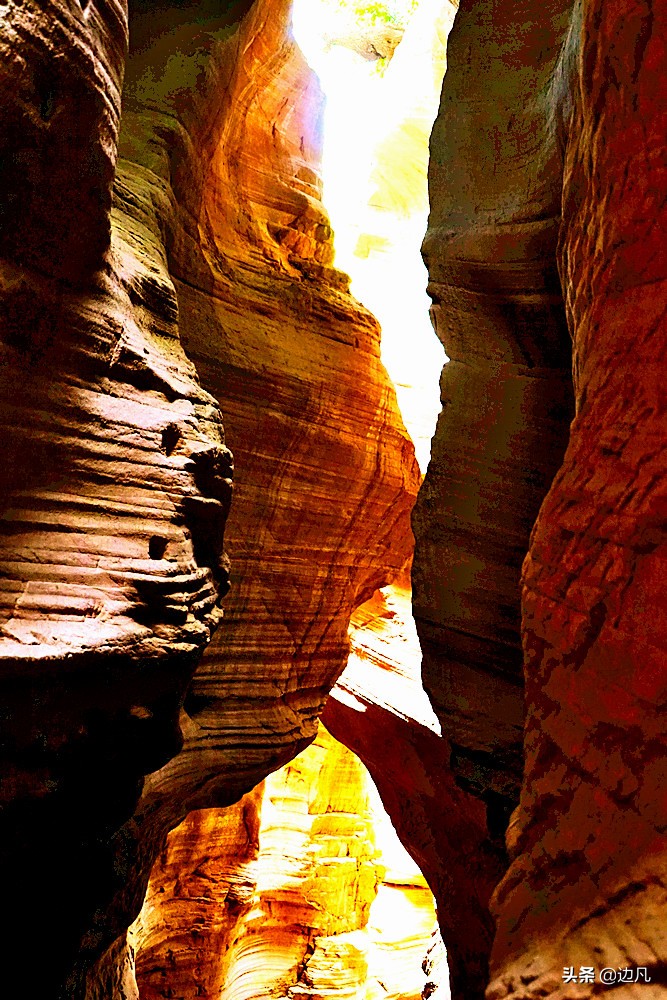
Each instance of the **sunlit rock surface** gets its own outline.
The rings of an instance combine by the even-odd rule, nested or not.
[[[190,809],[231,802],[312,738],[326,693],[346,662],[349,614],[376,586],[398,571],[410,551],[409,513],[418,485],[418,468],[396,406],[395,394],[380,363],[378,323],[349,296],[346,277],[331,268],[331,232],[320,200],[319,159],[321,92],[289,32],[289,2],[257,2],[236,33],[220,40],[213,27],[202,35],[202,15],[161,35],[148,16],[137,24],[137,51],[128,68],[125,154],[136,162],[127,169],[170,170],[189,210],[173,248],[173,266],[186,345],[204,385],[223,403],[228,441],[235,454],[235,501],[226,536],[233,569],[224,630],[206,652],[185,704],[183,752],[147,782],[135,822],[150,830],[173,825]],[[163,125],[179,114],[190,131],[190,144]],[[146,114],[152,130],[150,144],[143,139]],[[201,59],[210,52],[208,76],[201,73]],[[144,29],[156,41],[142,44]]]
[[[350,631],[352,648],[350,658],[326,705],[323,718],[332,733],[363,760],[371,774],[402,843],[417,862],[437,900],[439,923],[446,941],[453,991],[483,992],[487,972],[486,963],[493,930],[488,904],[492,892],[505,867],[501,831],[496,831],[493,843],[489,838],[486,805],[456,786],[449,772],[449,747],[420,682],[421,655],[410,605],[410,590],[395,585],[378,593],[353,615]],[[434,951],[434,980],[443,980],[438,995],[448,996],[447,963],[440,960]]]
[[[418,475],[380,362],[377,323],[348,296],[345,279],[332,268],[332,243],[318,178],[321,94],[288,35],[287,2],[130,3],[131,52],[120,114],[128,12],[113,0],[5,0],[0,21],[0,293],[2,312],[3,507],[0,528],[0,640],[3,717],[2,845],[6,967],[29,971],[25,993],[74,1000],[136,997],[132,950],[119,935],[136,913],[162,836],[191,810],[233,802],[312,737],[322,700],[344,662],[349,612],[403,565],[410,546],[406,521]],[[664,252],[664,0],[619,5],[583,0],[570,62],[551,80],[569,4],[479,0],[460,11],[449,46],[449,71],[431,147],[431,215],[425,247],[435,323],[450,357],[431,466],[415,515],[415,611],[440,737],[406,695],[396,708],[347,677],[330,705],[374,771],[406,844],[421,852],[440,901],[456,996],[482,995],[492,924],[486,901],[503,865],[500,841],[522,779],[522,679],[519,637],[519,569],[543,498],[524,571],[524,642],[528,709],[524,790],[508,836],[512,864],[494,899],[497,928],[488,998],[587,997],[600,985],[563,983],[563,968],[643,966],[653,984],[618,984],[621,995],[659,996],[665,984],[664,661]],[[250,991],[250,968],[265,956],[285,995],[376,989],[378,952],[371,947],[378,865],[372,852],[336,854],[358,826],[292,827],[295,853],[311,845],[336,874],[294,901],[295,854],[287,855],[285,881],[275,865],[259,872],[256,806],[229,814],[240,845],[236,868],[223,853],[212,870],[231,907],[209,925],[212,942],[236,934],[224,967],[202,970],[204,988]],[[222,535],[230,500],[231,459],[222,434],[221,409],[238,466],[238,494],[228,535],[237,575],[226,625],[207,654],[181,715],[185,749],[177,723],[188,680],[218,621],[227,578]],[[164,926],[155,923],[155,958],[140,965],[147,982],[170,965]],[[272,950],[294,911],[311,922],[290,951]],[[357,899],[354,921],[321,908],[325,882],[337,901]],[[561,473],[570,417],[570,334],[573,342],[576,414]],[[210,891],[206,865],[193,869],[194,905]],[[165,893],[179,915],[182,902],[173,876]],[[187,838],[180,855],[186,868],[195,860]],[[186,948],[179,946],[175,975],[186,969]],[[268,889],[280,900],[271,923]],[[559,257],[569,332],[555,264]]]
[[[257,996],[357,998],[419,998],[427,980],[422,966],[429,948],[435,916],[433,898],[416,866],[399,846],[363,764],[321,729],[315,743],[233,808],[194,812],[169,836],[167,846],[154,869],[145,905],[131,936],[137,955],[137,978],[142,1000],[174,996],[248,1000]]]
[[[490,997],[588,997],[591,985],[563,982],[564,967],[595,966],[596,974],[607,966],[617,974],[614,997],[664,997],[667,979],[667,851],[665,805],[667,770],[664,718],[667,690],[665,577],[666,462],[665,325],[667,274],[663,249],[667,171],[664,140],[667,100],[664,85],[666,4],[640,2],[625,10],[594,0],[587,0],[573,23],[573,35],[554,96],[563,130],[565,172],[559,262],[573,338],[576,413],[565,460],[538,518],[522,580],[527,689],[526,771],[520,807],[511,826],[509,843],[515,860],[495,899],[498,922]],[[637,979],[636,967],[645,967],[650,984]]]
[[[33,984],[50,996],[78,997],[89,962],[108,948],[139,908],[153,857],[165,832],[192,808],[233,801],[312,738],[324,696],[345,663],[349,612],[402,565],[410,550],[408,518],[419,476],[379,355],[378,324],[348,296],[346,279],[331,268],[331,232],[321,202],[318,170],[321,93],[289,35],[287,1],[252,4],[201,3],[195,8],[132,0],[118,160],[119,100],[128,27],[123,6],[106,0],[5,3],[0,24],[3,171],[0,234],[3,324],[2,415],[6,426],[2,534],[2,674],[10,725],[4,728],[5,856],[22,875],[16,898],[16,962],[35,898],[41,898],[40,961]],[[219,600],[228,587],[222,533],[230,501],[231,458],[222,436],[221,409],[228,414],[238,470],[235,520],[229,540],[236,576],[225,632],[204,663],[180,719],[186,746],[173,764],[152,777],[131,820],[143,778],[180,749],[179,709],[189,678],[220,617]],[[115,978],[100,968],[88,983],[92,991]],[[81,941],[80,965],[66,977]]]

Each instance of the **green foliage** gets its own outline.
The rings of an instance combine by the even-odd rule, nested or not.
[[[327,0],[328,6],[334,6],[343,11],[349,11],[359,22],[384,23],[399,28],[403,28],[419,4],[419,0],[376,0],[372,3],[367,0]]]
[[[409,16],[417,6],[418,0],[385,0],[385,2],[367,3],[353,3],[357,15],[361,18],[403,27]]]

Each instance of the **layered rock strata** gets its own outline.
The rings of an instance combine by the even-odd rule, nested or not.
[[[378,325],[348,297],[345,279],[332,270],[329,226],[318,196],[318,87],[290,39],[288,3],[131,5],[129,58],[114,197],[111,207],[127,19],[123,7],[105,0],[10,3],[0,25],[3,85],[1,250],[4,352],[2,402],[9,459],[4,473],[2,648],[10,725],[5,730],[6,855],[16,870],[31,872],[32,890],[22,877],[14,905],[17,929],[32,921],[32,899],[41,898],[44,962],[34,975],[54,997],[83,939],[79,970],[69,978],[62,995],[76,997],[88,963],[110,943],[138,910],[153,856],[167,830],[193,808],[235,800],[312,738],[322,700],[344,663],[349,611],[403,562],[409,551],[408,512],[418,485],[413,456],[379,359]],[[179,707],[189,680],[220,616],[218,600],[229,584],[221,537],[230,499],[231,460],[221,433],[220,405],[229,418],[240,473],[232,538],[236,590],[224,636],[204,664],[180,718],[186,746],[174,765],[152,778],[131,821],[143,777],[179,750]]]
[[[489,911],[489,899],[506,866],[501,831],[496,831],[495,842],[490,841],[485,804],[457,786],[449,770],[450,749],[421,685],[419,644],[411,611],[409,590],[398,585],[380,591],[353,615],[350,631],[352,648],[350,658],[327,703],[322,717],[333,735],[358,755],[370,772],[403,845],[418,864],[437,900],[439,924],[446,944],[449,975],[443,975],[447,988],[449,979],[453,996],[482,995],[486,986],[493,925]]]
[[[521,777],[522,701],[519,589],[520,569],[536,514],[562,458],[571,414],[570,345],[555,260],[560,208],[560,168],[556,143],[544,144],[547,114],[538,97],[548,82],[567,23],[569,4],[561,0],[541,4],[480,2],[460,8],[448,44],[448,66],[439,114],[432,134],[429,173],[431,211],[423,251],[428,268],[433,322],[450,359],[441,376],[442,410],[433,442],[430,466],[412,518],[417,543],[413,570],[414,612],[424,657],[424,682],[451,748],[452,772],[459,784],[485,799],[500,825],[517,796]]]
[[[224,445],[219,405],[201,386],[179,340],[176,297],[149,188],[136,192],[121,227],[110,219],[127,25],[124,6],[113,2],[82,4],[50,0],[3,5],[0,33],[1,126],[0,289],[2,304],[2,361],[0,397],[4,435],[0,532],[0,640],[2,700],[2,848],[5,906],[13,915],[4,943],[13,962],[27,969],[37,934],[41,958],[32,972],[31,989],[53,997],[94,909],[115,876],[108,836],[132,814],[143,774],[163,764],[180,746],[179,706],[194,667],[219,618],[218,599],[228,586],[221,541],[230,494],[231,458]]]
[[[489,997],[586,997],[601,989],[600,970],[611,969],[614,997],[664,997],[667,972],[665,793],[667,762],[664,727],[667,675],[664,581],[667,567],[664,440],[667,426],[664,386],[666,273],[664,251],[666,162],[664,138],[667,104],[661,77],[665,56],[666,3],[639,2],[626,9],[594,0],[586,0],[576,9],[554,96],[554,117],[561,122],[565,164],[559,262],[573,338],[576,414],[564,463],[540,512],[523,573],[523,632],[527,684],[526,775],[509,842],[515,860],[495,899],[498,924]],[[595,983],[587,982],[581,968],[593,968]]]
[[[190,687],[183,724],[185,743],[182,753],[148,780],[130,835],[152,842],[192,809],[230,803],[313,738],[325,696],[347,659],[347,626],[352,609],[406,560],[410,549],[409,512],[419,483],[413,450],[400,421],[393,390],[380,363],[378,323],[347,294],[347,279],[332,268],[331,232],[322,204],[319,178],[321,91],[290,35],[290,3],[256,3],[235,33],[217,30],[215,17],[204,31],[201,12],[166,32],[156,32],[149,16],[150,41],[143,41],[144,21],[138,18],[138,49],[129,62],[122,169],[168,169],[177,199],[187,209],[171,250],[183,336],[204,385],[223,403],[228,441],[235,452],[235,515],[230,518],[226,539],[233,566],[224,630],[209,648]],[[189,132],[189,143],[164,126],[180,117]],[[207,75],[200,73],[204,54],[209,56]],[[173,51],[179,51],[177,73],[173,69]],[[146,876],[146,860],[137,858]]]
[[[419,997],[426,980],[422,966],[435,916],[432,897],[417,869],[381,852],[375,833],[377,822],[372,785],[362,764],[322,728],[314,744],[238,804],[227,809],[193,812],[169,837],[165,850],[154,868],[145,905],[131,935],[137,954],[137,980],[142,1000],[157,1000],[167,996],[248,999],[260,995],[300,998],[328,996],[334,998]]]
[[[321,90],[289,35],[289,2],[256,4],[222,54],[241,53],[231,76],[206,92],[218,115],[216,135],[200,150],[207,172],[197,216],[198,256],[189,245],[174,259],[184,336],[203,383],[224,403],[228,439],[236,457],[235,510],[227,529],[234,587],[226,605],[226,628],[206,653],[186,705],[190,719],[185,751],[169,770],[155,776],[148,794],[162,796],[165,783],[190,785],[193,771],[217,780],[222,790],[248,788],[313,735],[323,699],[346,660],[349,613],[383,579],[402,566],[410,551],[409,511],[419,484],[413,451],[398,416],[394,393],[379,360],[379,329],[372,317],[349,297],[346,278],[330,267],[333,251],[318,178]],[[130,90],[146,102],[144,65],[154,74],[158,57],[142,51]],[[193,165],[180,164],[184,187],[192,181]],[[231,71],[214,45],[213,65]],[[184,51],[179,32],[165,51]],[[170,90],[163,99],[168,110],[181,98]],[[203,806],[212,787],[189,806]]]

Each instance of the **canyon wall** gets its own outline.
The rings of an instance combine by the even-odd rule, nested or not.
[[[433,323],[450,359],[441,377],[442,410],[432,444],[431,461],[412,517],[416,543],[412,576],[414,613],[423,655],[423,680],[443,730],[442,782],[477,817],[473,839],[462,840],[456,832],[456,812],[445,818],[437,843],[448,867],[462,865],[462,885],[475,874],[475,850],[497,848],[518,798],[522,774],[523,690],[519,577],[534,520],[564,453],[571,411],[570,343],[556,265],[556,249],[560,212],[561,164],[556,139],[548,136],[548,110],[543,99],[567,25],[569,4],[561,0],[539,3],[462,2],[448,42],[447,69],[438,117],[432,133],[429,178],[431,209],[423,250],[428,269]],[[484,934],[475,935],[476,953],[456,970],[456,995],[483,996],[493,925],[487,909]],[[455,955],[459,946],[457,927],[442,925],[446,945]]]
[[[412,518],[417,543],[413,572],[414,610],[424,657],[424,681],[452,750],[452,767],[458,783],[503,810],[515,800],[521,779],[522,695],[519,592],[520,567],[539,506],[562,459],[571,411],[570,347],[555,258],[560,210],[560,176],[557,151],[545,147],[546,112],[539,100],[557,56],[570,4],[482,3],[462,5],[449,38],[448,65],[439,114],[432,133],[429,175],[431,210],[423,251],[428,268],[433,322],[451,360],[441,374],[442,409],[432,447],[432,459]]]
[[[410,552],[409,512],[419,484],[417,470],[379,354],[379,329],[332,266],[331,230],[320,200],[320,90],[289,36],[289,0],[189,4],[106,0],[6,0],[0,18],[0,404],[5,444],[0,525],[0,681],[3,701],[1,846],[10,929],[4,940],[8,965],[27,971],[26,991],[63,1000],[138,997],[125,929],[139,911],[153,861],[162,850],[138,938],[140,981],[158,997],[186,976],[216,995],[227,978],[248,995],[246,971],[278,935],[289,997],[326,988],[341,945],[311,914],[273,924],[250,872],[259,855],[259,782],[313,740],[324,701],[346,660],[349,615],[402,568]],[[449,356],[431,462],[415,511],[414,607],[426,680],[442,733],[413,705],[415,682],[367,651],[343,680],[326,710],[329,724],[369,764],[400,832],[435,887],[456,996],[481,997],[491,976],[487,998],[587,997],[600,988],[576,977],[580,967],[647,968],[642,996],[658,997],[665,985],[664,662],[664,332],[662,222],[665,177],[664,0],[577,4],[564,54],[555,65],[571,12],[565,0],[464,0],[450,39],[447,76],[431,146],[431,213],[425,245],[434,324]],[[155,893],[196,931],[171,950]],[[361,974],[363,947],[348,938],[342,968]],[[200,950],[232,937],[237,944],[210,966]],[[220,847],[207,869],[194,841]],[[311,847],[311,828],[297,832],[294,852]],[[392,676],[382,698],[367,674]],[[370,854],[355,872],[376,883]],[[637,988],[627,977],[615,986],[625,996]]]
[[[126,11],[121,3],[81,4],[52,0],[45,3],[4,3],[0,22],[1,154],[0,267],[2,338],[0,397],[3,426],[2,515],[0,519],[0,640],[2,700],[2,846],[5,904],[13,916],[3,943],[9,960],[31,970],[31,989],[53,996],[91,916],[115,875],[108,835],[132,814],[143,775],[164,763],[180,746],[179,706],[194,667],[219,618],[218,601],[228,586],[221,536],[230,496],[231,456],[225,447],[219,405],[201,386],[178,338],[176,293],[167,270],[161,236],[150,211],[151,190],[138,191],[122,227],[110,221],[127,27]],[[202,548],[203,512],[214,533]],[[30,961],[38,937],[41,962]]]
[[[435,323],[452,360],[442,373],[443,407],[428,473],[415,510],[415,615],[424,652],[424,679],[452,751],[450,767],[458,785],[487,801],[489,822],[505,827],[521,779],[522,655],[525,680],[525,767],[519,805],[506,832],[511,866],[491,901],[496,928],[487,998],[587,997],[603,988],[598,974],[605,967],[617,994],[663,995],[665,979],[664,689],[665,441],[662,219],[664,195],[664,97],[658,81],[664,56],[663,5],[640,3],[624,6],[585,0],[571,12],[565,3],[463,3],[450,39],[442,105],[431,144],[431,215],[425,245]],[[521,583],[518,574],[538,510]],[[573,380],[574,420],[568,402]]]
[[[664,88],[666,3],[637,2],[628,7],[586,0],[577,11],[554,99],[563,130],[565,168],[559,262],[573,344],[576,413],[564,462],[540,512],[523,572],[523,633],[527,684],[526,766],[521,802],[508,839],[514,861],[494,901],[498,924],[489,997],[586,997],[594,990],[579,973],[582,966],[599,969],[611,969],[615,997],[664,997],[667,980],[667,851],[665,805],[667,770],[664,718],[667,691],[664,582],[667,570],[665,469],[666,399],[664,390],[666,261],[664,253],[667,101]],[[563,969],[574,969],[575,983],[564,982]]]
[[[26,967],[33,947],[20,928],[35,924],[34,899],[41,899],[37,935],[43,956],[32,983],[46,995],[80,996],[89,965],[124,930],[141,903],[152,860],[166,833],[191,809],[233,802],[312,739],[324,697],[345,663],[350,611],[402,566],[411,549],[408,518],[419,476],[380,357],[378,324],[347,294],[347,280],[332,268],[331,232],[321,203],[318,177],[320,90],[288,35],[289,3],[160,5],[137,0],[129,8],[130,49],[120,122],[120,93],[129,20],[123,5],[103,0],[5,4],[0,29],[3,58],[1,262],[3,314],[2,409],[8,450],[2,520],[2,674],[9,725],[3,735],[4,855],[8,871],[7,904],[17,914],[8,953]],[[220,617],[219,601],[230,583],[222,535],[230,504],[231,458],[222,435],[221,409],[237,466],[235,511],[226,542],[234,561],[233,595],[219,639],[203,661],[182,710],[185,690]],[[92,995],[108,988],[121,949],[117,944],[87,982]],[[176,756],[142,787],[143,777]]]

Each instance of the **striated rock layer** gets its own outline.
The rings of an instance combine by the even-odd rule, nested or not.
[[[448,63],[439,114],[432,133],[429,178],[431,211],[423,251],[428,270],[433,322],[449,358],[441,377],[442,410],[432,445],[430,465],[413,514],[416,549],[412,575],[414,615],[423,654],[423,679],[443,731],[443,784],[470,794],[486,806],[485,830],[466,842],[456,831],[457,813],[451,809],[435,838],[442,865],[450,843],[460,859],[460,892],[478,851],[488,851],[502,836],[519,793],[522,774],[523,683],[520,632],[520,570],[537,512],[563,457],[571,414],[570,342],[556,264],[562,169],[556,135],[548,136],[549,111],[544,97],[567,25],[570,4],[564,0],[543,3],[482,1],[461,5],[448,41]],[[453,989],[458,997],[483,995],[491,934],[487,884],[477,897],[484,933],[473,936],[475,957],[462,956]],[[456,927],[442,924],[445,943],[455,955],[461,947]]]
[[[353,615],[350,631],[352,648],[350,658],[325,707],[323,720],[331,732],[362,759],[370,772],[403,845],[418,864],[437,900],[439,924],[447,945],[447,962],[443,963],[444,995],[448,995],[447,964],[453,996],[482,994],[487,981],[487,962],[494,929],[488,908],[490,896],[506,866],[501,831],[495,829],[493,842],[488,835],[486,805],[455,784],[449,769],[449,747],[421,685],[419,645],[410,609],[410,591],[394,585],[379,592]],[[436,947],[432,964],[440,964]]]
[[[439,115],[432,134],[429,176],[431,211],[423,251],[429,271],[433,321],[450,359],[441,376],[442,409],[432,447],[432,460],[412,518],[417,543],[413,570],[414,612],[424,657],[424,682],[451,748],[453,772],[461,785],[505,808],[516,799],[521,776],[522,692],[519,593],[519,573],[536,513],[562,458],[571,411],[570,348],[555,259],[560,203],[560,174],[557,151],[544,145],[546,114],[537,97],[549,78],[567,22],[568,3],[560,0],[543,4],[481,2],[461,7],[449,37],[448,63]]]
[[[665,805],[667,762],[664,722],[667,687],[665,579],[667,566],[664,444],[667,425],[664,387],[666,270],[664,252],[667,101],[664,86],[666,3],[637,2],[628,8],[587,0],[577,9],[554,100],[563,128],[565,168],[559,262],[573,338],[576,414],[564,463],[540,512],[523,575],[523,630],[527,684],[526,775],[510,839],[514,862],[496,897],[497,930],[490,997],[585,997],[601,987],[596,973],[607,966],[617,974],[614,997],[663,997],[667,980],[667,851]],[[563,982],[563,967],[594,966],[597,984]],[[636,967],[645,967],[652,984],[636,983]]]
[[[178,707],[198,658],[219,619],[218,599],[228,587],[221,540],[230,494],[231,457],[224,445],[219,405],[201,386],[179,340],[177,301],[149,188],[137,193],[121,224],[110,217],[127,27],[124,5],[110,1],[83,5],[62,0],[3,4],[0,26],[1,153],[0,238],[1,353],[0,410],[4,430],[0,535],[0,684],[3,709],[1,846],[5,906],[13,915],[4,942],[13,963],[31,970],[30,990],[54,997],[98,901],[116,875],[108,837],[133,812],[142,776],[168,759],[179,747]],[[37,938],[41,962],[30,961],[34,951]]]
[[[135,916],[162,836],[191,809],[233,801],[312,738],[323,699],[345,661],[349,612],[404,562],[409,550],[408,512],[417,488],[417,470],[379,356],[377,324],[348,296],[345,279],[331,269],[330,230],[318,196],[319,90],[288,34],[288,2],[204,3],[194,8],[132,0],[129,12],[130,51],[116,165],[120,91],[128,26],[124,7],[109,0],[6,3],[0,24],[2,183],[0,226],[3,366],[0,389],[7,452],[0,540],[0,644],[4,706],[10,722],[3,732],[4,857],[22,876],[6,902],[17,913],[10,945],[18,962],[36,897],[40,899],[39,940],[43,958],[32,985],[55,997],[82,941],[83,952],[61,995],[78,997],[86,967]],[[135,811],[143,776],[165,763],[180,748],[179,710],[188,681],[220,617],[219,600],[228,585],[222,533],[230,501],[231,458],[222,436],[220,408],[225,412],[240,474],[230,546],[235,563],[235,597],[219,642],[207,657],[180,718],[186,745],[173,764],[151,778]],[[88,981],[93,993],[115,977],[102,967]]]
[[[148,780],[137,813],[124,835],[138,841],[137,867],[148,877],[147,848],[192,809],[231,803],[313,738],[324,699],[347,657],[347,626],[352,609],[405,562],[410,550],[409,512],[419,485],[414,452],[400,421],[394,393],[379,360],[379,330],[373,318],[349,297],[346,278],[331,268],[331,233],[321,202],[318,174],[321,92],[289,33],[289,2],[257,2],[235,33],[217,30],[217,16],[203,28],[202,12],[169,16],[169,32],[155,31],[151,14],[137,20],[137,49],[129,64],[121,167],[130,177],[147,170],[170,177],[182,211],[170,254],[178,293],[182,335],[204,385],[221,401],[236,466],[234,512],[226,536],[234,570],[223,630],[207,652],[192,683],[185,706],[183,752]],[[207,75],[200,72],[203,55],[209,56]],[[172,124],[180,118],[189,141]],[[121,906],[136,906],[125,894]],[[180,52],[175,73],[173,51]]]
[[[222,77],[205,94],[217,117],[213,136],[207,120],[205,142],[196,135],[197,163],[176,153],[171,168],[188,197],[199,171],[205,170],[196,217],[196,254],[186,236],[173,253],[183,334],[202,381],[223,402],[228,440],[236,459],[235,504],[227,535],[233,567],[233,591],[226,605],[225,629],[208,649],[185,705],[190,716],[184,753],[166,770],[153,778],[146,794],[146,809],[169,788],[192,788],[194,775],[202,797],[188,799],[189,808],[210,804],[216,787],[201,782],[209,778],[225,796],[248,788],[313,735],[323,699],[347,658],[347,628],[351,610],[406,561],[410,550],[409,511],[418,487],[418,471],[396,407],[395,396],[379,360],[379,330],[374,320],[347,294],[347,279],[330,267],[333,251],[318,180],[320,89],[289,34],[289,2],[256,3],[237,34],[220,45],[210,33],[212,72]],[[133,100],[143,107],[158,96],[164,107],[152,125],[159,134],[163,115],[173,115],[182,98],[169,77],[172,51],[179,49],[178,85],[183,88],[187,36],[180,27],[137,54],[128,86],[128,130],[133,121]],[[200,13],[192,49],[193,75],[199,72],[202,38]],[[158,135],[140,154],[151,158]],[[165,60],[162,81],[155,83],[161,56]]]
[[[146,902],[131,935],[137,954],[137,978],[142,1000],[159,1000],[167,996],[237,999],[267,995],[291,999],[326,996],[344,998],[419,997],[426,980],[422,967],[435,917],[433,899],[415,865],[396,859],[376,842],[377,817],[371,782],[363,765],[322,728],[314,744],[236,805],[224,810],[195,811],[169,836],[166,848],[153,871]]]

